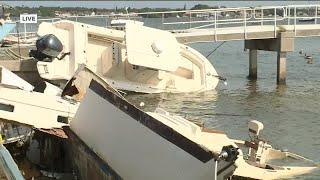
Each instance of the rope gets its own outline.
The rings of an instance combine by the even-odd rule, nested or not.
[[[9,49],[6,49],[6,51],[8,51],[16,57],[18,58],[22,58],[22,60],[28,59],[32,59],[32,58],[24,56],[23,57],[20,53],[20,55],[16,54],[13,50]],[[20,48],[20,47],[19,46],[19,48]]]
[[[4,53],[8,56],[14,60],[18,59],[23,60],[28,60],[33,58],[22,56],[20,56],[10,49],[4,49]]]
[[[17,58],[14,56],[5,49],[4,52],[4,54],[8,56],[10,58],[14,60]]]
[[[228,41],[225,41],[223,42],[219,45],[212,51],[205,57],[207,58],[213,53],[220,47],[225,43]]]
[[[214,49],[214,50],[209,53],[206,57],[207,58],[210,56],[219,48],[225,43],[227,42],[225,41],[221,43]],[[227,79],[221,76],[215,75],[211,75],[214,77],[215,77],[224,82],[225,85],[227,85]]]
[[[218,116],[237,116],[250,117],[250,115],[240,114],[234,114],[220,113],[214,113],[211,115]]]

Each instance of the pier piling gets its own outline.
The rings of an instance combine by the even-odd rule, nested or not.
[[[249,52],[249,74],[248,78],[252,80],[256,80],[257,78],[257,58],[258,50],[252,49],[250,49]]]
[[[277,84],[285,84],[286,82],[286,52],[278,52],[277,55]]]
[[[253,79],[253,80],[257,79],[257,51],[260,50],[277,52],[277,84],[285,84],[286,82],[286,56],[287,52],[292,52],[294,49],[294,41],[293,32],[281,32],[278,38],[262,39],[245,40],[245,49],[249,49],[249,79]]]

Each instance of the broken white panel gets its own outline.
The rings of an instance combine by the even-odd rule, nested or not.
[[[3,84],[17,87],[24,90],[28,91],[32,91],[34,88],[34,86],[33,86],[26,81],[21,78],[7,69],[1,66],[0,67],[0,83]]]
[[[74,101],[69,101],[57,96],[50,96],[43,93],[34,92],[30,92],[18,89],[5,88],[0,86],[0,120],[4,120],[8,122],[13,122],[28,125],[37,128],[51,129],[52,128],[61,128],[61,127],[69,124],[69,120],[73,117],[78,107],[78,103],[72,102]]]
[[[49,95],[60,96],[62,91],[63,90],[58,87],[50,83],[45,81],[46,87],[47,88],[45,88],[43,93]]]

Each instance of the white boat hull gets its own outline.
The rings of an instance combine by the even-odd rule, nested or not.
[[[70,79],[80,64],[84,64],[95,73],[96,73],[113,85],[117,89],[136,92],[149,93],[171,92],[174,93],[204,91],[215,89],[219,81],[217,73],[211,63],[200,53],[188,46],[178,43],[174,35],[169,32],[140,25],[134,24],[127,24],[125,31],[116,30],[69,21],[60,21],[53,23],[42,23],[39,27],[38,35],[53,34],[60,40],[63,45],[63,53],[71,53],[60,60],[55,58],[49,62],[41,61],[37,62],[37,68],[39,73],[42,78],[57,81]]]
[[[21,124],[37,128],[51,129],[52,128],[60,128],[65,125],[68,125],[69,121],[74,115],[78,107],[79,103],[73,103],[63,99],[61,97],[35,92],[30,92],[23,90],[17,89],[13,89],[0,86],[0,120]]]
[[[92,82],[73,120],[70,125],[71,130],[75,132],[93,151],[110,165],[122,178],[135,180],[148,179],[179,179],[183,180],[192,179],[210,180],[214,179],[215,163],[214,154],[205,148],[180,134],[170,127],[157,120],[151,116],[135,108],[134,106],[105,90],[96,82]],[[220,160],[218,170],[229,165],[231,165],[218,174],[219,179],[223,179],[224,175],[228,174],[230,175],[235,167],[231,164]]]

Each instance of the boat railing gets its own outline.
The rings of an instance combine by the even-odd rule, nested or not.
[[[22,41],[22,42],[27,40],[29,39],[37,36],[36,34],[39,23],[40,24],[43,22],[50,22],[52,23],[61,20],[61,18],[42,18],[44,19],[40,19],[36,20],[39,22],[36,25],[34,24],[20,23],[20,21],[13,21],[11,22],[16,24],[16,25],[15,29],[10,33],[9,34],[16,37],[20,38]]]

